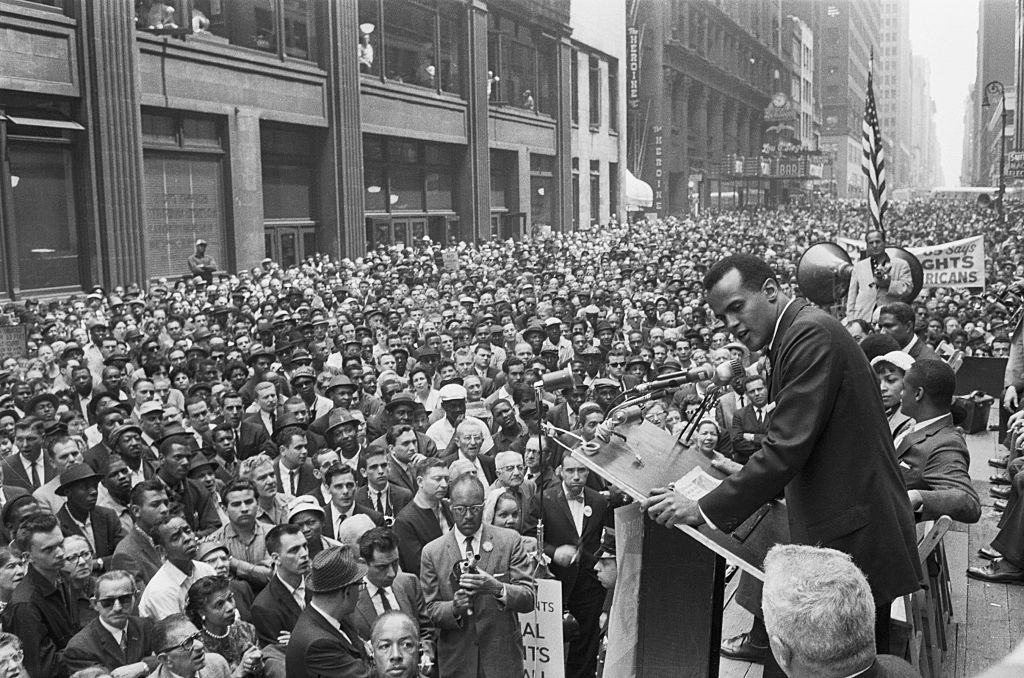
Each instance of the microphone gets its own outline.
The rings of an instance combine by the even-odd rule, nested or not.
[[[712,380],[719,385],[729,385],[733,379],[744,376],[745,372],[739,359],[734,358],[715,367],[710,364],[705,364],[692,370],[679,372],[668,375],[661,379],[652,382],[641,384],[635,387],[636,392],[643,393],[653,390],[676,388],[684,384]]]

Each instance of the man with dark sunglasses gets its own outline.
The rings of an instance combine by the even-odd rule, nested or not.
[[[106,666],[121,667],[118,671],[119,678],[138,678],[149,674],[158,664],[153,643],[154,623],[150,619],[131,615],[138,595],[134,577],[124,570],[114,570],[100,576],[96,581],[95,596],[90,600],[99,617],[89,623],[69,641],[64,654],[65,662],[72,673],[91,666]]]

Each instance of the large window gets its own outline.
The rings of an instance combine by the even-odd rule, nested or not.
[[[79,261],[71,155],[69,146],[54,144],[19,143],[12,141],[8,151],[11,176],[20,288],[25,290],[77,286],[80,281]]]
[[[553,226],[553,216],[554,158],[550,156],[531,154],[530,158],[531,172],[530,184],[531,188],[531,225],[533,233],[537,233],[542,226]]]
[[[588,62],[589,86],[589,123],[591,127],[599,127],[601,122],[601,88],[600,65],[599,59],[595,56],[591,55]]]
[[[573,49],[571,55],[571,119],[573,123],[578,124],[579,120],[579,74],[578,51]]]
[[[157,0],[143,0],[142,5],[148,8],[140,11],[138,23],[143,30],[152,30],[162,13],[197,38],[223,42],[274,54],[317,62],[319,55],[318,6],[315,0],[192,0],[188,2],[177,0],[173,3],[175,11],[169,15],[158,6],[168,4]]]
[[[601,191],[600,186],[600,160],[590,160],[590,215],[591,225],[595,225],[600,223]]]
[[[208,241],[207,253],[224,269],[229,266],[225,244],[226,216],[224,195],[223,142],[222,125],[217,118],[188,117],[162,112],[142,112],[144,163],[145,251],[147,270],[151,276],[173,276],[188,273],[186,258],[193,253],[195,240],[201,238]]]
[[[613,59],[608,61],[608,101],[609,113],[608,118],[609,130],[614,131],[618,131],[619,82],[618,71],[618,61]]]
[[[493,85],[492,98],[495,102],[549,115],[554,115],[557,100],[555,75],[557,66],[556,45],[552,37],[546,36],[526,25],[492,12],[488,16],[489,25],[488,42],[488,68],[498,78]]]
[[[359,23],[358,46],[360,72],[378,77],[382,75],[388,80],[458,94],[462,92],[460,59],[463,53],[461,37],[462,31],[462,7],[449,0],[358,0]]]
[[[371,135],[364,135],[364,195],[366,211],[371,213],[390,212],[454,212],[457,163],[455,146]]]
[[[619,191],[618,170],[618,163],[609,163],[609,173],[608,177],[609,193],[609,214],[610,218],[618,219],[618,195]]]

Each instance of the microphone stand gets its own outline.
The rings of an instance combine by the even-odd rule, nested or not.
[[[712,386],[705,394],[697,411],[692,419],[688,421],[686,425],[677,438],[677,441],[682,443],[685,446],[689,445],[691,439],[704,415],[708,413],[713,405],[718,401],[721,388]]]

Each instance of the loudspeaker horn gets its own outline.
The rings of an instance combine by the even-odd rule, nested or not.
[[[551,392],[556,392],[574,386],[574,377],[571,366],[569,366],[561,370],[544,374],[541,379],[533,384],[534,388],[542,388],[546,391]]]
[[[845,301],[853,268],[849,254],[838,244],[831,242],[822,242],[811,246],[803,253],[797,266],[797,281],[799,288],[807,299],[821,306],[826,306]]]
[[[911,272],[912,284],[912,288],[911,292],[904,296],[902,300],[907,303],[911,303],[922,290],[924,281],[923,266],[917,257],[907,250],[901,247],[890,246],[886,248],[886,252],[892,260],[898,258],[903,260],[909,265]]]

